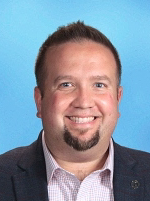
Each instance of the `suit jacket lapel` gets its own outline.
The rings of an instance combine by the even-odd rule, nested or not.
[[[114,188],[114,200],[117,201],[136,201],[138,200],[143,201],[144,193],[144,179],[139,176],[138,173],[137,166],[137,162],[133,159],[125,148],[122,148],[118,145],[114,143],[114,148],[115,152],[114,157],[115,157],[114,164],[114,178],[113,182]]]
[[[41,133],[38,140],[38,141],[34,143],[30,146],[28,147],[28,151],[25,152],[19,162],[18,166],[20,169],[19,173],[13,176],[14,190],[15,190],[16,198],[17,201],[21,201],[26,200],[31,201],[48,201],[47,185],[46,170],[44,157],[43,153],[42,144]]]

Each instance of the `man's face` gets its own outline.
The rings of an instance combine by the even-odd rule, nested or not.
[[[38,111],[38,117],[42,118],[43,126],[45,133],[46,142],[50,149],[60,148],[61,149],[72,147],[76,150],[80,151],[84,151],[96,146],[100,146],[100,144],[108,142],[113,132],[119,116],[118,110],[118,106],[122,93],[122,88],[118,86],[117,69],[114,57],[110,50],[106,47],[100,44],[90,41],[82,41],[80,42],[68,42],[49,49],[46,55],[45,65],[46,67],[47,75],[44,88],[43,97],[42,97],[39,89],[35,87],[35,99]]]

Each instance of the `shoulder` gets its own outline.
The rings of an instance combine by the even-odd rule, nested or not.
[[[125,165],[130,165],[135,164],[132,166],[138,167],[139,170],[144,170],[144,169],[148,171],[149,171],[150,167],[150,153],[144,151],[138,150],[133,149],[122,146],[118,145],[120,144],[114,143],[114,153],[115,161],[117,164],[121,163],[120,164],[127,166]]]
[[[31,166],[38,161],[41,160],[43,161],[44,155],[43,156],[42,141],[42,131],[41,131],[37,140],[28,146],[20,147],[16,148],[5,153],[1,155],[0,156],[0,173],[13,173],[17,171],[21,171],[21,169],[25,169]]]
[[[8,173],[8,172],[10,173],[14,171],[17,171],[18,168],[17,165],[24,155],[29,155],[28,153],[30,153],[30,156],[28,159],[26,156],[26,160],[30,160],[30,158],[32,155],[35,144],[35,142],[33,143],[32,144],[28,146],[20,147],[16,148],[5,153],[0,155],[0,172],[4,173]]]
[[[138,159],[141,158],[146,158],[150,160],[150,153],[140,150],[138,150],[134,149],[119,145],[120,144],[114,143],[114,145],[115,151],[123,153],[127,154],[126,153],[133,156],[133,157]]]

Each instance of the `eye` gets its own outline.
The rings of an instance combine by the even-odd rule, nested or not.
[[[68,82],[65,82],[59,85],[62,87],[68,87],[72,86],[72,84]]]
[[[73,87],[73,84],[70,82],[64,82],[60,84],[59,84],[58,88],[61,90],[64,90],[67,89],[65,90],[70,89]]]
[[[98,88],[102,88],[106,86],[102,83],[97,83],[94,85]]]

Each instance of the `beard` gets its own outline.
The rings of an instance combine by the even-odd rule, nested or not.
[[[63,136],[65,142],[71,147],[78,151],[85,151],[95,146],[99,141],[100,137],[99,133],[99,129],[96,131],[92,138],[88,140],[83,140],[85,141],[78,139],[79,138],[73,136],[66,126],[65,125]],[[88,131],[86,130],[80,130],[80,133],[81,135],[85,133],[86,132]]]

